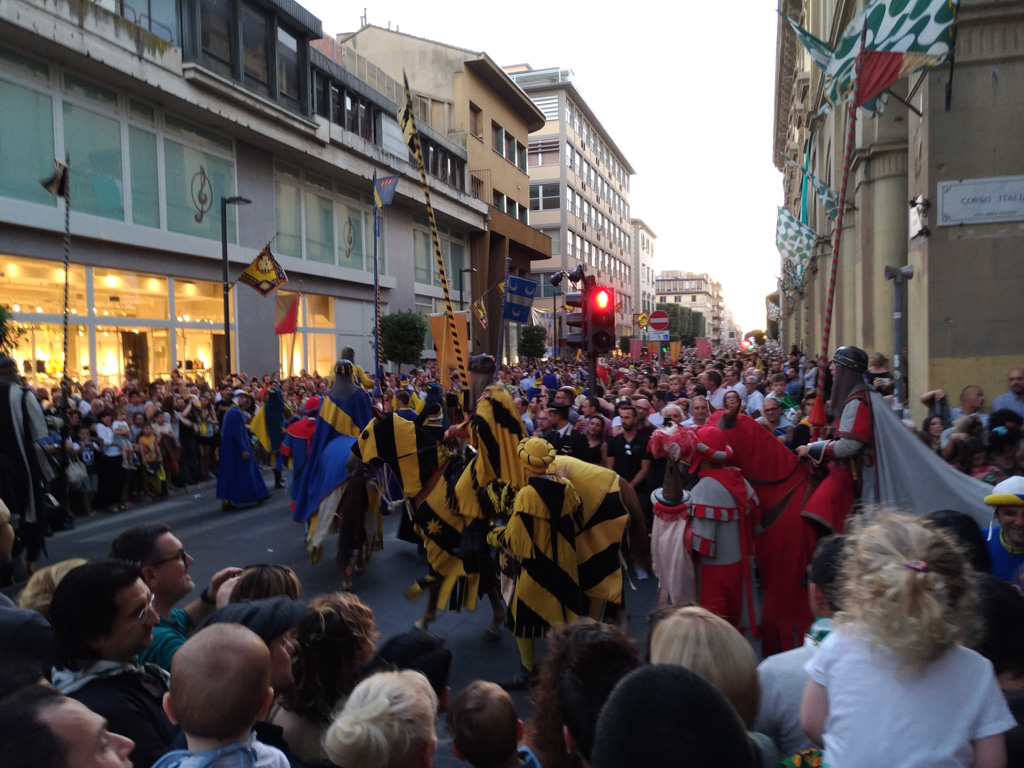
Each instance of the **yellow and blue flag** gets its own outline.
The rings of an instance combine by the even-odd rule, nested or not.
[[[348,478],[346,463],[358,436],[372,420],[372,402],[364,390],[356,389],[351,396],[343,400],[330,393],[323,400],[319,413],[307,460],[306,483],[295,504],[293,519],[298,522],[305,522],[316,514],[323,499]]]
[[[394,175],[374,180],[374,195],[376,206],[379,208],[392,204],[397,185],[400,176]]]

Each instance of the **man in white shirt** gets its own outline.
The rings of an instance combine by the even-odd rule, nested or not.
[[[748,376],[745,381],[746,401],[746,414],[752,418],[756,418],[760,417],[764,400],[764,396],[757,388],[758,380],[756,376]]]

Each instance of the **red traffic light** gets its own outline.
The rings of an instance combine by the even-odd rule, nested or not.
[[[608,290],[602,288],[597,290],[595,294],[594,301],[597,308],[602,309],[607,308],[610,302],[610,295]]]

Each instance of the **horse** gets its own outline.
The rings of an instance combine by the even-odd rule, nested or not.
[[[755,535],[755,554],[764,590],[764,601],[760,629],[764,656],[798,647],[813,620],[807,593],[807,571],[818,540],[823,535],[834,532],[824,520],[810,518],[804,512],[804,506],[815,487],[812,471],[756,420],[742,413],[730,422],[723,411],[718,411],[709,418],[708,424],[721,430],[733,451],[733,463],[754,488],[760,501],[762,531]]]
[[[468,437],[480,450],[470,457],[449,454],[436,433],[389,414],[363,430],[352,456],[376,474],[378,487],[387,484],[380,470],[395,481],[411,512],[409,518],[426,550],[430,571],[405,594],[412,599],[429,590],[431,600],[417,626],[423,629],[436,619],[437,609],[474,609],[481,588],[490,600],[494,618],[484,637],[494,639],[504,618],[498,571],[484,540],[491,523],[510,516],[516,492],[527,482],[516,448],[526,431],[507,391],[493,386],[468,424]],[[613,471],[561,455],[554,460],[554,471],[574,482],[583,502],[583,525],[576,539],[580,584],[588,616],[614,622],[624,601],[619,551],[627,526],[631,533],[634,558],[646,563],[647,542],[640,502],[634,490]]]

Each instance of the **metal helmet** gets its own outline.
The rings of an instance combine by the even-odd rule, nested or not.
[[[840,365],[862,374],[867,372],[868,362],[868,354],[859,348],[854,346],[841,346],[836,351],[832,359],[838,365]]]

